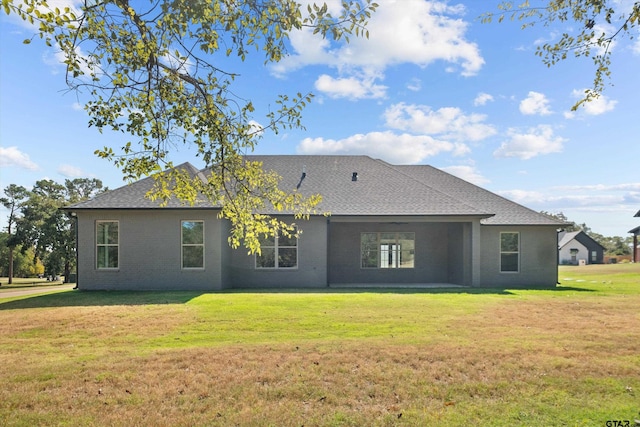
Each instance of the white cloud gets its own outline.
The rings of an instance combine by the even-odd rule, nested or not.
[[[480,141],[496,133],[495,128],[484,123],[486,116],[481,114],[464,114],[459,108],[451,107],[446,107],[434,110],[425,105],[411,105],[399,103],[390,106],[384,113],[386,126],[398,130],[430,135],[436,135],[443,139],[453,140],[461,142]]]
[[[464,180],[479,186],[486,184],[490,182],[490,180],[483,176],[474,166],[468,165],[458,165],[454,166],[451,166],[439,168],[447,172]]]
[[[486,105],[487,102],[495,100],[493,96],[489,94],[480,92],[474,100],[474,106],[482,106]]]
[[[588,192],[595,191],[629,191],[633,192],[635,191],[640,192],[640,182],[636,183],[612,184],[607,185],[603,184],[584,185],[558,186],[552,187],[556,190],[565,192],[588,191]]]
[[[598,190],[592,190],[577,191],[569,193],[562,187],[554,187],[541,191],[513,190],[498,191],[499,194],[521,204],[528,206],[544,206],[550,209],[556,209],[560,210],[580,207],[595,211],[601,211],[605,208],[610,208],[617,207],[618,211],[623,206],[627,205],[636,206],[640,200],[640,192],[620,192],[607,186],[603,186]]]
[[[407,85],[406,87],[410,90],[416,92],[421,90],[422,88],[422,84],[421,80],[417,78],[413,78]]]
[[[592,50],[594,50],[593,55],[603,55],[614,50],[616,46],[616,39],[612,36],[619,30],[613,25],[606,24],[604,25],[598,24],[593,27],[594,36],[591,40]],[[603,41],[603,46],[596,46],[597,40],[602,37]]]
[[[87,173],[81,168],[66,164],[58,166],[57,172],[64,176],[68,178],[75,178],[86,177]]]
[[[372,76],[365,78],[348,77],[346,78],[334,78],[328,75],[323,74],[316,80],[315,85],[316,89],[321,92],[332,98],[347,98],[351,99],[378,98],[382,98],[386,96],[386,91],[387,87],[382,85],[378,85],[374,83],[376,77]]]
[[[527,97],[520,102],[519,108],[521,113],[527,115],[547,115],[551,114],[551,110],[549,108],[549,102],[545,95],[534,91],[530,91]]]
[[[273,73],[280,76],[297,69],[310,65],[325,65],[336,68],[340,74],[340,79],[356,78],[363,79],[362,70],[374,71],[380,78],[387,67],[397,64],[408,63],[423,67],[441,61],[463,76],[476,75],[484,64],[478,45],[465,39],[465,34],[469,24],[462,19],[465,10],[463,5],[450,5],[442,1],[402,0],[401,5],[392,0],[380,0],[378,9],[371,15],[367,28],[371,37],[351,37],[350,43],[336,42],[313,35],[313,30],[308,28],[290,33],[291,55],[270,67]],[[340,2],[329,2],[330,9],[334,8]]]
[[[553,129],[547,125],[541,125],[530,129],[525,133],[521,133],[516,129],[512,128],[508,130],[509,139],[506,141],[493,153],[495,157],[514,157],[526,160],[541,155],[561,152],[563,148],[563,143],[567,140],[561,137],[554,136]]]
[[[265,127],[260,123],[254,120],[250,120],[248,124],[249,124],[250,130],[254,133],[256,137],[262,137],[264,134]]]
[[[588,115],[600,115],[613,110],[615,107],[618,101],[609,99],[606,95],[601,94],[600,96],[588,102],[583,102],[577,112],[571,111],[564,114],[565,118],[570,119],[581,116],[577,113],[582,112]],[[572,97],[577,100],[584,97],[586,89],[576,89],[572,91]]]
[[[366,134],[358,134],[338,140],[319,138],[305,138],[297,147],[298,154],[332,154],[355,155],[367,155],[387,161],[394,164],[416,164],[427,158],[444,152],[461,153],[466,153],[466,149],[458,144],[436,139],[426,135],[396,134],[390,131],[383,132],[373,132]]]
[[[29,155],[20,151],[15,145],[10,147],[0,147],[0,166],[5,167],[9,167],[13,166],[30,170],[35,170],[39,169],[38,165],[32,161],[30,159]]]
[[[86,76],[89,76],[100,73],[98,64],[94,61],[86,54],[82,50],[79,46],[75,46],[74,50],[80,71]],[[57,50],[52,54],[48,51],[43,54],[42,59],[46,65],[50,66],[53,74],[57,74],[62,69],[67,67],[65,63],[67,56],[65,52],[61,50]]]

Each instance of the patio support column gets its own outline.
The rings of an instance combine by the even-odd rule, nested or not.
[[[480,286],[481,282],[481,241],[480,222],[481,221],[477,220],[472,221],[471,234],[471,284],[474,288]]]

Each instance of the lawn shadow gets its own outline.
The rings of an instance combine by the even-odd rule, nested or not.
[[[395,294],[433,294],[486,295],[515,295],[517,291],[583,292],[595,292],[591,289],[565,286],[558,286],[554,288],[525,289],[521,288],[482,288],[460,287],[432,287],[416,288],[387,287],[291,288],[244,288],[205,292],[201,291],[87,291],[73,290],[54,293],[30,295],[25,295],[5,301],[0,300],[0,310],[59,307],[121,306],[159,305],[172,304],[184,304],[204,294],[314,294],[337,294],[360,293]]]
[[[204,293],[200,291],[163,291],[159,292],[149,291],[86,291],[72,290],[62,292],[21,296],[14,300],[9,300],[5,302],[0,299],[0,310],[58,307],[77,307],[100,306],[128,306],[175,304],[184,304]]]

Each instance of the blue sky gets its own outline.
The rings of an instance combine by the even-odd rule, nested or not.
[[[315,98],[303,113],[306,129],[265,135],[254,153],[261,154],[364,154],[398,164],[430,164],[538,211],[562,212],[571,220],[589,225],[595,232],[608,236],[624,236],[639,223],[633,216],[640,208],[640,89],[637,76],[640,69],[640,38],[618,41],[613,48],[612,84],[601,98],[573,113],[569,111],[579,93],[593,83],[593,68],[590,60],[570,58],[548,69],[534,53],[540,43],[557,40],[562,31],[572,31],[571,24],[520,30],[520,23],[482,24],[478,17],[496,5],[497,1],[377,0],[380,6],[369,22],[370,39],[353,39],[349,45],[322,40],[305,31],[291,34],[290,56],[277,65],[264,67],[262,57],[228,64],[229,70],[242,74],[234,90],[257,105],[255,119],[259,124],[279,93],[314,92]],[[0,16],[0,189],[14,183],[30,188],[39,179],[48,178],[62,183],[65,178],[96,177],[112,189],[124,185],[118,168],[92,154],[103,146],[121,147],[127,140],[124,135],[88,128],[82,95],[66,91],[64,69],[54,51],[37,40],[27,46],[21,42],[34,31],[14,17]],[[174,163],[189,161],[201,167],[190,148],[180,146],[173,155]],[[620,0],[623,9],[633,2]]]

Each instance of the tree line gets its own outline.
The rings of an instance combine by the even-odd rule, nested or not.
[[[4,196],[0,198],[0,202],[9,212],[5,232],[0,233],[0,275],[8,277],[10,285],[15,277],[31,277],[42,274],[56,276],[62,273],[67,281],[70,274],[76,267],[76,221],[60,208],[94,197],[98,194],[107,190],[99,179],[77,178],[72,180],[66,179],[64,185],[48,179],[37,181],[31,190],[19,185],[11,184],[4,189]]]

